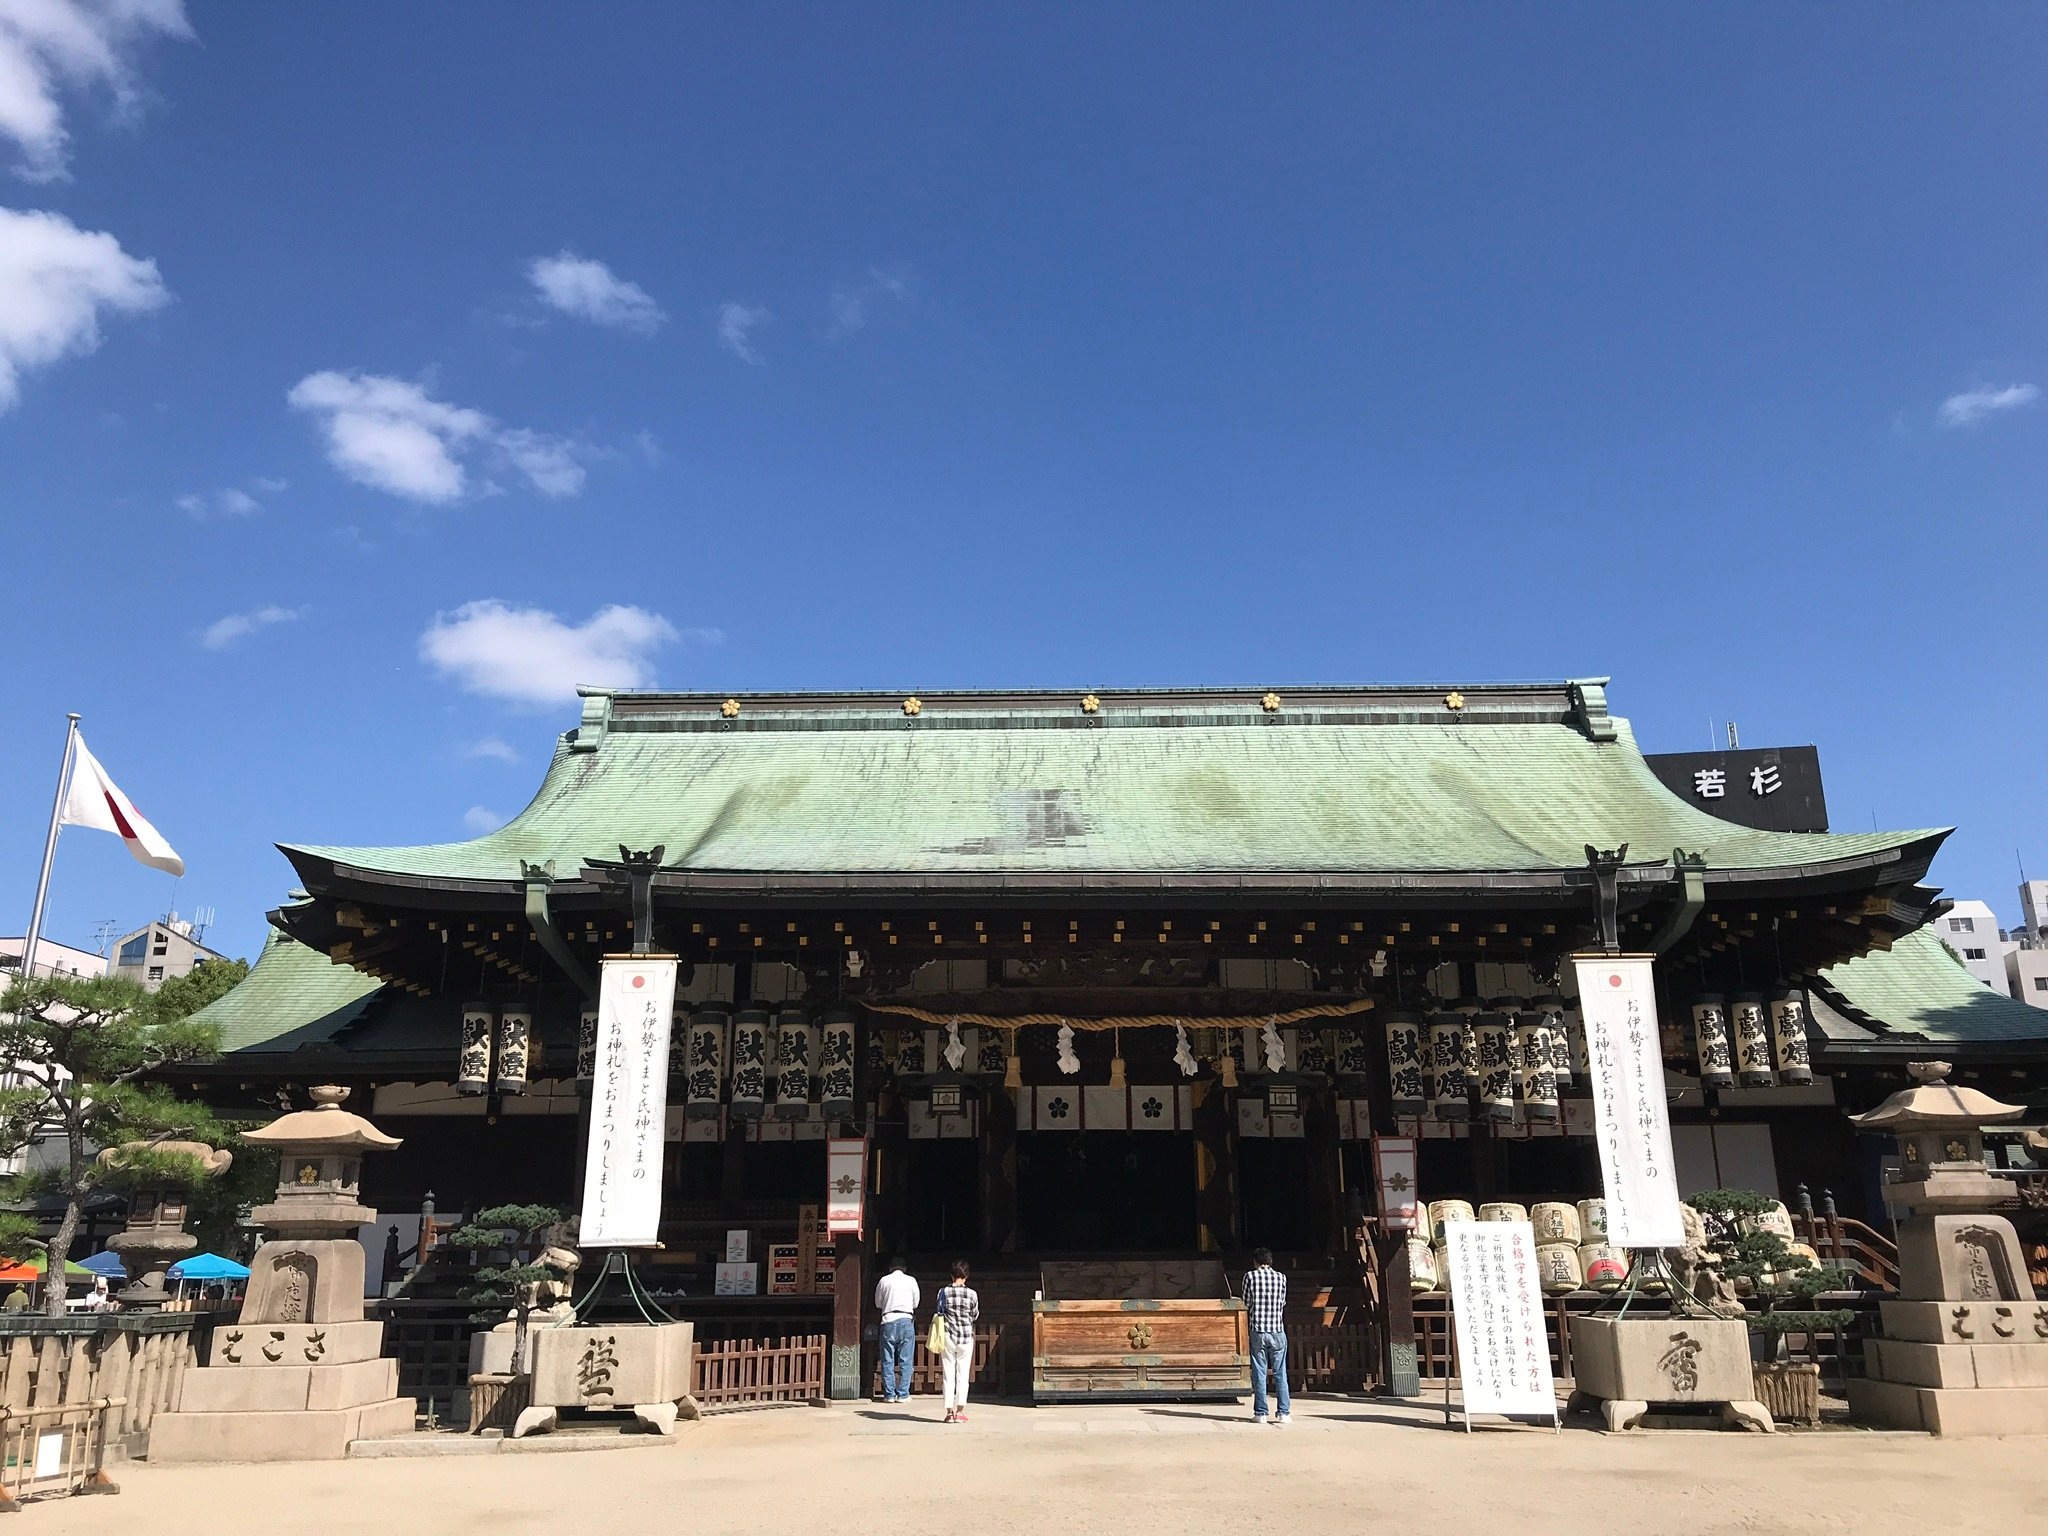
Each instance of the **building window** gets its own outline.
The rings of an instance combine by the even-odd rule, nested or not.
[[[160,965],[153,965],[148,968],[147,975],[148,981],[161,981],[164,976],[164,967]]]
[[[1986,957],[1986,951],[1981,948],[1967,948],[1963,952],[1966,960],[1973,961],[1983,961]]]
[[[2033,985],[2035,990],[2048,992],[2048,974],[2034,976]]]
[[[1948,919],[1950,932],[1974,932],[1974,922],[1972,918],[1964,917],[1952,917]]]

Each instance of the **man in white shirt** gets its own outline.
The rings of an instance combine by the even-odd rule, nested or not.
[[[876,1285],[875,1304],[881,1313],[880,1346],[882,1402],[908,1402],[915,1351],[914,1313],[921,1300],[918,1282],[905,1272],[901,1259],[895,1259]]]

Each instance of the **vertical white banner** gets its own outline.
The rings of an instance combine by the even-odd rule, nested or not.
[[[1610,1243],[1623,1248],[1665,1248],[1682,1246],[1685,1240],[1669,1120],[1650,955],[1577,955],[1573,957],[1593,1091],[1595,1129],[1605,1185]]]
[[[655,1247],[661,1208],[669,1042],[678,961],[672,956],[606,957],[602,963],[589,1137],[579,1239],[584,1248]]]
[[[1557,1408],[1531,1224],[1527,1221],[1489,1222],[1450,1219],[1443,1224],[1464,1408],[1468,1420],[1474,1412],[1554,1418]]]
[[[866,1138],[830,1138],[827,1142],[827,1190],[825,1210],[827,1232],[859,1235],[863,1232],[864,1202],[868,1147]]]

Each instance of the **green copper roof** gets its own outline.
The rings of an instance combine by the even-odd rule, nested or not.
[[[193,1016],[221,1028],[223,1054],[245,1051],[289,1051],[301,1044],[327,1040],[338,1030],[355,1021],[383,984],[273,930],[255,966],[244,980]]]
[[[1889,951],[1877,951],[1822,971],[1817,979],[1823,991],[1854,1016],[1877,1027],[1886,1039],[1909,1036],[1935,1044],[1986,1044],[2048,1041],[2048,1010],[2036,1009],[1986,985],[1971,974],[1930,929],[1922,928],[1900,937]]]
[[[1454,710],[1441,690],[1356,690],[1285,699],[1268,712],[1255,695],[1123,694],[1086,713],[1076,695],[952,696],[907,713],[900,695],[748,704],[736,718],[722,714],[718,696],[589,694],[582,726],[564,736],[533,803],[503,827],[469,842],[393,848],[287,847],[286,853],[417,880],[517,881],[522,861],[549,862],[566,878],[590,860],[617,860],[619,847],[664,847],[667,865],[693,871],[808,874],[1480,872],[1584,870],[1586,845],[1631,845],[1631,858],[1656,863],[1677,847],[1705,854],[1710,871],[1773,871],[1860,855],[1885,856],[1933,833],[1789,834],[1743,829],[1693,808],[1655,780],[1625,723],[1608,717],[1598,683],[1465,690]]]

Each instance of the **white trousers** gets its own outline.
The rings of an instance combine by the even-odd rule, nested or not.
[[[963,1345],[949,1345],[942,1354],[942,1386],[944,1408],[949,1411],[966,1406],[969,1386],[973,1347],[971,1342]]]

